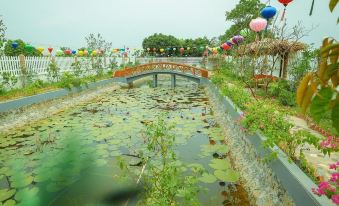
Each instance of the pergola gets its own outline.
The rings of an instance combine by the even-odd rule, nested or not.
[[[306,48],[305,44],[299,42],[293,41],[274,39],[266,38],[259,41],[252,42],[252,43],[240,46],[237,50],[236,53],[241,56],[247,55],[248,56],[262,56],[266,55],[275,56],[279,55],[281,57],[279,77],[283,77],[285,80],[287,77],[287,70],[289,55],[298,51],[303,50]]]

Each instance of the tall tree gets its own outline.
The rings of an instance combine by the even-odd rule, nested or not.
[[[234,22],[233,23],[233,25],[227,30],[226,30],[225,34],[220,36],[219,39],[223,42],[234,36],[239,34],[241,30],[249,27],[249,24],[251,20],[259,16],[260,14],[260,10],[266,6],[259,1],[261,0],[239,0],[241,1],[237,4],[235,8],[228,12],[227,10],[226,15],[226,21]]]
[[[179,39],[171,35],[158,34],[156,33],[144,39],[142,44],[144,49],[150,48],[151,49],[156,48],[156,51],[159,51],[159,49],[165,49],[165,52],[160,55],[163,56],[183,56],[181,55],[188,56],[201,56],[203,51],[200,50],[200,47],[204,47],[204,48],[209,45],[210,45],[210,40],[206,37],[194,39]],[[180,53],[179,48],[182,47],[186,50],[183,54]],[[159,52],[150,52],[147,54],[154,55],[159,55]],[[177,48],[174,51],[173,48]]]
[[[7,28],[6,27],[2,19],[0,17],[0,54],[1,56],[3,52],[2,49],[3,46],[5,41],[5,32]]]
[[[17,56],[21,54],[25,55],[26,56],[42,56],[42,55],[37,49],[33,47],[29,49],[25,48],[26,43],[22,40],[20,39],[16,39],[18,40],[10,40],[6,41],[6,43],[4,47],[4,54],[7,56]],[[18,45],[16,49],[13,48],[12,45],[13,42],[16,42]]]
[[[112,45],[112,43],[105,40],[104,39],[100,33],[96,34],[96,35],[91,33],[89,36],[85,37],[87,44],[87,48],[92,50],[99,49],[103,49],[105,51],[109,51],[111,49]]]

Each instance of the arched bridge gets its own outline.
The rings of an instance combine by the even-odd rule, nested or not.
[[[124,68],[126,69],[116,71],[113,75],[113,78],[116,78],[120,82],[131,84],[136,80],[143,78],[147,76],[153,76],[153,86],[157,88],[158,74],[167,74],[171,75],[171,83],[172,87],[176,87],[176,76],[180,76],[188,79],[199,84],[202,83],[208,79],[208,71],[204,69],[197,68],[189,65],[175,63],[167,62],[159,62],[155,63],[152,63],[140,65],[130,68]]]

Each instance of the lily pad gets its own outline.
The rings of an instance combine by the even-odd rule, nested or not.
[[[40,190],[36,187],[31,187],[33,188],[28,189],[30,188],[25,188],[21,190],[18,191],[15,196],[15,200],[19,201],[23,200],[24,197],[29,197],[36,196],[39,191]]]
[[[200,181],[204,183],[214,183],[217,179],[214,175],[206,173],[205,172],[202,176],[202,177],[199,178]]]
[[[217,170],[226,170],[230,168],[230,162],[228,160],[224,159],[213,159],[211,162],[211,164],[209,164],[210,167]]]
[[[17,188],[21,188],[29,185],[32,183],[34,178],[31,176],[23,176],[19,175],[19,176],[14,177],[10,180],[12,180],[12,186]]]
[[[217,145],[201,145],[201,149],[203,157],[204,156],[208,156],[213,153],[217,153],[224,154],[228,152],[229,150],[227,146],[225,145],[221,145],[215,144]]]
[[[107,164],[107,161],[103,159],[100,159],[96,160],[96,165],[99,166],[103,166]]]
[[[15,206],[16,204],[17,203],[13,200],[8,200],[2,205],[5,206]]]
[[[4,201],[12,197],[16,192],[16,190],[14,189],[4,189],[0,190],[0,202]]]
[[[216,170],[214,173],[215,176],[220,180],[226,182],[235,182],[239,180],[239,174],[236,172],[232,170],[223,171],[221,170]]]

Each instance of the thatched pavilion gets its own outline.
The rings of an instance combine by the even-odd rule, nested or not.
[[[240,46],[237,50],[237,54],[241,56],[245,55],[250,56],[261,56],[266,55],[275,56],[279,55],[281,57],[279,78],[280,77],[281,77],[285,79],[287,78],[287,67],[288,65],[289,55],[298,51],[303,50],[306,48],[305,44],[299,42],[293,41],[274,39],[266,38],[259,41],[252,42],[252,43]]]

